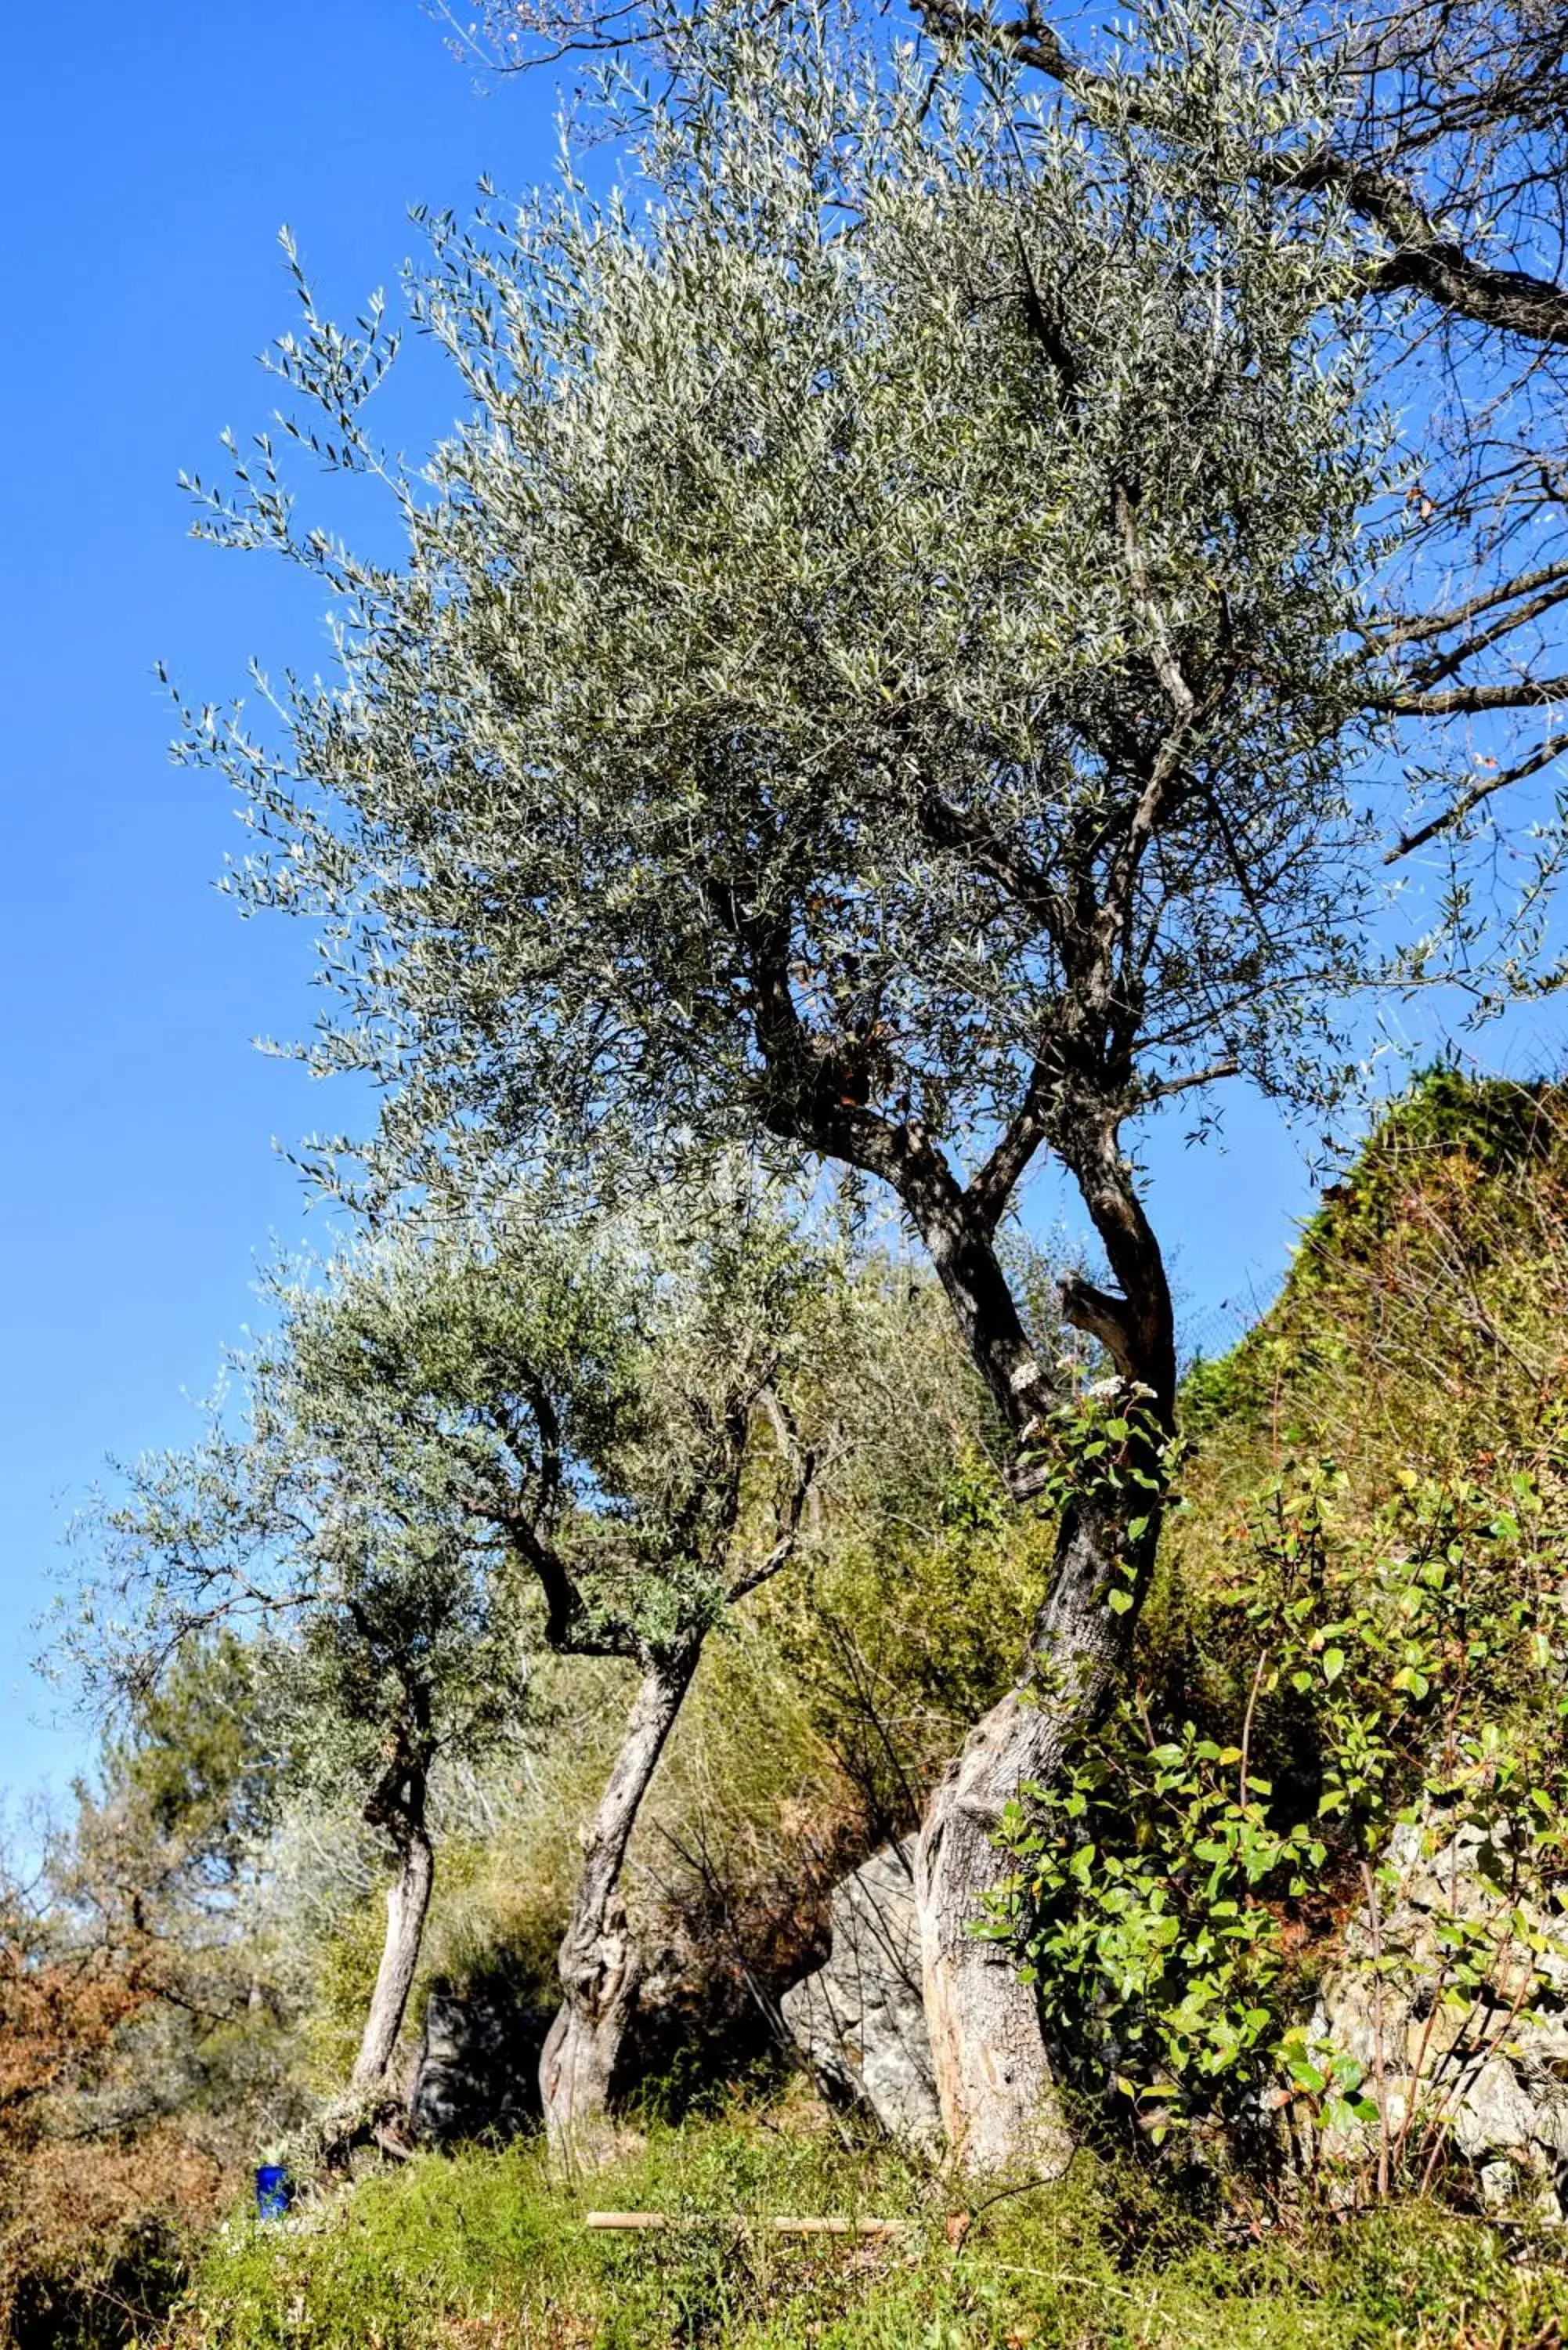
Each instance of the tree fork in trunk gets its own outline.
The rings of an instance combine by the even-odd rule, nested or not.
[[[563,1998],[544,2047],[539,2077],[550,2160],[563,2169],[591,2168],[615,2151],[607,2105],[613,2078],[637,2005],[642,1960],[619,1894],[619,1879],[638,1814],[699,1662],[702,1636],[694,1632],[647,1660],[622,1742],[585,1840],[583,1865],[569,1921],[557,1955]]]
[[[972,1359],[1012,1433],[1017,1450],[1008,1483],[1019,1502],[1041,1492],[1048,1479],[1029,1446],[1061,1399],[1051,1374],[1040,1365],[994,1244],[1000,1221],[1037,1149],[1046,1143],[1075,1179],[1121,1294],[1072,1279],[1061,1285],[1064,1315],[1103,1344],[1121,1379],[1146,1389],[1158,1435],[1171,1431],[1175,1388],[1174,1318],[1162,1255],[1117,1141],[1129,1100],[1136,1003],[1117,1003],[1111,978],[1117,925],[1102,923],[1089,960],[1077,971],[1075,1028],[1037,1067],[1017,1115],[967,1189],[916,1119],[895,1123],[864,1106],[824,1105],[808,1083],[809,1059],[789,992],[787,956],[760,924],[751,928],[758,1037],[777,1085],[768,1117],[774,1131],[888,1181],[924,1243]],[[993,2169],[1020,2160],[1059,2170],[1071,2149],[1056,2106],[1033,1990],[1020,1982],[1013,1953],[973,1932],[1012,1873],[992,1842],[1004,1807],[1024,1783],[1050,1782],[1124,1671],[1159,1534],[1158,1489],[1124,1497],[1104,1492],[1064,1510],[1050,1583],[1019,1683],[974,1729],[927,1806],[917,1871],[925,2002],[945,2130],[969,2168]],[[1118,1586],[1135,1603],[1119,1614],[1107,1602]],[[1096,1019],[1110,1031],[1104,1048],[1094,1041]],[[1127,1529],[1139,1516],[1146,1522],[1136,1543]]]

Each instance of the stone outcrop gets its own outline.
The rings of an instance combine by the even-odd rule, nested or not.
[[[831,1903],[832,1951],[823,1966],[783,1995],[784,2018],[804,2059],[819,2082],[867,2106],[891,2138],[929,2151],[941,2144],[941,2124],[922,1999],[920,1945],[913,1876],[914,1841],[879,1851],[836,1887]]]
[[[441,2146],[480,2136],[512,2137],[539,2119],[538,2061],[548,2019],[496,1993],[476,1992],[462,1996],[432,1990],[427,2004],[424,2035],[417,2058],[410,2101],[410,2121],[416,2135]]]
[[[1526,2187],[1548,2218],[1557,2212],[1556,2189],[1568,2158],[1568,1919],[1527,1903],[1518,1913],[1488,1877],[1485,1831],[1466,1825],[1453,1834],[1407,1824],[1396,1828],[1386,1857],[1396,1873],[1395,1890],[1382,1898],[1376,1930],[1366,1908],[1347,1927],[1344,1960],[1324,1981],[1309,2031],[1364,2067],[1364,2095],[1374,2096],[1380,2064],[1390,2133],[1407,2132],[1407,2147],[1420,2148],[1445,2129],[1455,2150],[1476,2168],[1487,2198],[1495,2202]],[[1480,1993],[1463,1989],[1454,1947],[1461,1936],[1495,1956]],[[1324,2146],[1326,2153],[1365,2156],[1375,2147],[1377,2131],[1370,2127],[1359,2139],[1338,2137]]]

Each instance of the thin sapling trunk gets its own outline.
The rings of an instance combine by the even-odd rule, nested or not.
[[[435,1856],[426,1824],[427,1771],[420,1762],[388,1773],[367,1807],[367,1816],[388,1832],[397,1855],[396,1873],[386,1895],[386,1931],[376,1981],[350,2081],[350,2095],[368,2101],[389,2091],[392,2066],[418,1964],[433,1887]]]

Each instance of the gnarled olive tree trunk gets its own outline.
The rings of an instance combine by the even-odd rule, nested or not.
[[[888,1183],[926,1247],[968,1350],[1016,1445],[1012,1489],[1021,1502],[1042,1488],[1036,1460],[1062,1397],[1054,1370],[1041,1364],[995,1241],[1023,1177],[1043,1146],[1072,1174],[1104,1249],[1116,1290],[1072,1278],[1061,1285],[1064,1318],[1096,1340],[1154,1424],[1148,1467],[1158,1487],[1159,1442],[1174,1425],[1175,1322],[1161,1252],[1118,1144],[1121,1125],[1138,1097],[1133,1056],[1141,1016],[1141,973],[1124,969],[1132,882],[1190,724],[1191,699],[1182,685],[1178,722],[1141,785],[1109,888],[1099,890],[1086,867],[1076,896],[1050,902],[1066,978],[1052,1036],[991,1154],[965,1184],[919,1122],[872,1111],[852,1087],[825,1096],[790,990],[789,962],[776,916],[732,917],[752,962],[756,1034],[775,1087],[767,1115],[774,1131]],[[1141,1486],[1080,1498],[1063,1511],[1050,1584],[1016,1687],[977,1724],[927,1807],[918,1864],[925,2000],[945,2129],[967,2167],[979,2170],[1023,2163],[1059,2168],[1067,2152],[1033,1994],[1007,1944],[980,1939],[988,1900],[1013,1874],[994,1841],[1004,1805],[1030,1783],[1048,1783],[1099,1712],[1125,1668],[1158,1540],[1158,1491]],[[938,798],[916,810],[934,847],[968,847],[992,879],[1013,875],[1007,843]]]
[[[919,1841],[917,1882],[921,1927],[924,1999],[944,2126],[965,2168],[978,2172],[1023,2165],[1049,2176],[1064,2168],[1072,2146],[1058,2108],[1033,1987],[1020,1981],[1017,1951],[976,1931],[1013,1867],[994,1842],[1005,1804],[1031,1783],[1048,1784],[1124,1675],[1159,1536],[1158,1491],[1138,1483],[1082,1494],[1064,1508],[1048,1591],[1036,1619],[1025,1668],[1016,1686],[976,1725],[929,1803]],[[1117,1146],[1114,1113],[1079,1109],[1058,1123],[1053,1147],[1074,1173],[1106,1253],[1119,1295],[1072,1279],[1061,1290],[1065,1317],[1100,1341],[1129,1394],[1138,1389],[1159,1436],[1171,1430],[1175,1386],[1174,1318],[1161,1253]],[[974,1357],[1021,1442],[1013,1488],[1024,1499],[1032,1489],[1029,1443],[1054,1401],[1037,1367],[992,1243],[992,1229],[972,1194],[940,1199],[921,1229]],[[1147,1471],[1158,1482],[1158,1456],[1151,1450]]]
[[[625,1734],[585,1840],[583,1866],[557,1961],[564,1997],[545,2042],[540,2066],[541,2097],[551,2159],[563,2168],[591,2168],[614,2150],[607,2104],[614,2074],[637,2003],[642,1961],[619,1895],[619,1879],[638,1814],[697,1667],[702,1637],[694,1631],[649,1659],[627,1722]]]
[[[1075,1738],[1093,1721],[1126,1666],[1132,1613],[1119,1617],[1105,1604],[1116,1557],[1128,1548],[1104,1514],[1081,1506],[1069,1509],[1061,1533],[1050,1593],[1035,1627],[1033,1671],[977,1723],[928,1804],[919,1845],[917,1887],[921,1929],[924,2001],[945,2131],[966,2168],[981,2173],[1018,2164],[1052,2177],[1064,2168],[1073,2146],[1057,2106],[1033,1990],[1020,1980],[1018,1954],[1010,1943],[976,1935],[988,1902],[1011,1878],[1014,1864],[994,1843],[1004,1805],[1030,1783],[1050,1783]]]
[[[433,1885],[434,1854],[426,1826],[427,1773],[421,1762],[389,1773],[367,1809],[367,1816],[389,1832],[397,1856],[396,1875],[386,1895],[386,1932],[372,1997],[350,2080],[351,2094],[369,2098],[386,2089],[417,1967]]]

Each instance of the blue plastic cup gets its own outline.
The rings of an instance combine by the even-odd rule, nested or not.
[[[254,2174],[257,2217],[264,2220],[281,2220],[288,2212],[293,2198],[286,2167],[279,2165],[264,2165],[256,2168]]]

